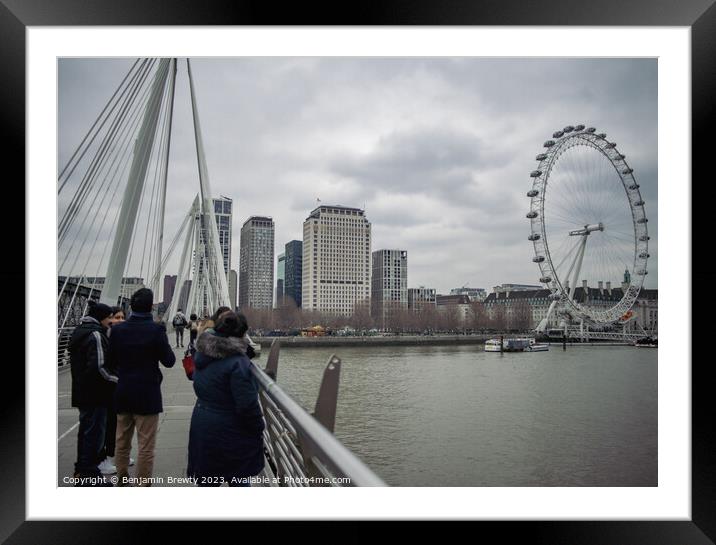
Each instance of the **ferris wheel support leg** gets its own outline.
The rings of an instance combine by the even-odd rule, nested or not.
[[[584,256],[588,233],[581,236],[582,237],[581,245],[575,257],[575,261],[576,265],[569,290],[570,292],[570,300],[574,301],[574,296],[576,292],[577,281],[578,281]]]
[[[550,306],[545,317],[541,320],[536,329],[536,331],[540,333],[544,333],[547,329],[553,313],[555,307],[557,303],[557,300],[553,300]]]

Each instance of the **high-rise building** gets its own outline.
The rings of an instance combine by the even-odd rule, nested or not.
[[[176,284],[177,280],[177,275],[165,275],[163,283],[163,297],[162,301],[168,305],[172,299]]]
[[[242,225],[240,241],[239,282],[239,308],[271,309],[273,305],[274,263],[274,239],[275,227],[272,218],[261,216],[252,216]]]
[[[351,315],[357,303],[368,303],[370,299],[371,259],[371,225],[362,209],[340,206],[320,205],[311,212],[303,225],[302,294],[302,308],[343,315]]]
[[[275,306],[277,307],[281,305],[283,300],[284,295],[285,283],[285,253],[283,253],[278,256],[277,272],[276,289],[276,293]]]
[[[235,309],[237,305],[237,301],[238,279],[236,270],[231,269],[229,273],[229,285],[230,305],[232,309]]]
[[[225,271],[227,275],[227,280],[229,275],[231,260],[232,234],[232,199],[223,196],[220,198],[213,198],[214,212],[216,220],[220,246],[222,254]]]
[[[418,311],[428,306],[436,307],[436,290],[432,288],[425,288],[423,285],[418,288],[408,288],[407,292],[408,304],[408,309]]]
[[[392,309],[407,309],[408,304],[407,271],[407,251],[383,249],[374,251],[372,255],[371,300],[371,315],[377,319],[384,319],[387,313]]]
[[[285,267],[284,296],[292,298],[298,308],[302,306],[302,269],[303,245],[302,241],[294,240],[285,245]]]

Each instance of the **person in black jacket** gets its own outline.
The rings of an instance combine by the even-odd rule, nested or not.
[[[250,486],[248,478],[259,474],[264,467],[263,432],[265,425],[258,397],[258,384],[250,369],[252,364],[246,354],[248,343],[246,332],[248,328],[246,318],[229,310],[219,317],[215,327],[204,332],[198,337],[193,380],[197,400],[192,414],[189,437],[187,475],[197,479],[198,486],[217,486],[223,483],[233,486]]]
[[[77,460],[75,464],[75,477],[83,478],[79,484],[101,485],[105,483],[98,467],[104,445],[106,428],[107,410],[111,406],[114,385],[118,378],[108,370],[106,355],[108,345],[106,331],[112,312],[110,306],[90,301],[88,314],[81,321],[72,334],[69,345],[72,380],[72,406],[79,408],[79,422],[77,452]]]
[[[174,366],[176,358],[169,343],[165,326],[154,321],[151,313],[153,300],[153,292],[145,287],[134,293],[130,301],[132,312],[128,320],[113,326],[109,342],[108,356],[111,367],[117,371],[118,381],[115,393],[115,406],[117,414],[117,431],[115,453],[115,462],[119,487],[127,484],[129,459],[132,439],[136,427],[138,443],[137,470],[136,478],[140,485],[151,485],[154,457],[154,452],[159,416],[163,409],[160,385],[163,377],[159,367],[159,363],[168,368]]]

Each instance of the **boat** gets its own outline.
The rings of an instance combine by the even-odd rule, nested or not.
[[[549,345],[536,342],[535,338],[516,338],[514,339],[505,339],[501,341],[500,339],[490,339],[486,341],[484,350],[487,352],[534,352],[549,351]]]
[[[532,352],[537,352],[548,351],[549,349],[549,344],[542,343],[538,343],[535,339],[531,339],[531,341],[527,351]]]
[[[658,340],[655,336],[654,338],[650,337],[645,337],[640,339],[639,339],[633,343],[633,346],[637,347],[654,348],[658,348]]]

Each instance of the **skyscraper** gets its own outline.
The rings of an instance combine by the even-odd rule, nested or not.
[[[302,306],[302,263],[303,243],[298,240],[293,240],[285,245],[285,269],[284,296],[292,298],[298,308]]]
[[[231,269],[229,273],[229,287],[230,305],[232,309],[235,309],[237,305],[238,276],[235,270]]]
[[[274,237],[275,229],[272,217],[252,216],[242,225],[240,241],[239,282],[239,308],[271,309],[273,305],[274,261]]]
[[[227,275],[227,281],[230,269],[231,259],[232,233],[232,199],[222,196],[222,198],[213,198],[214,212],[216,220],[219,237],[219,241],[224,263],[224,269]]]
[[[275,307],[279,307],[282,303],[283,297],[284,297],[285,281],[285,253],[283,253],[278,256],[277,274]]]
[[[219,246],[222,257],[224,271],[228,287],[230,280],[229,274],[231,259],[232,233],[232,199],[222,196],[221,197],[212,199],[219,240]],[[194,262],[194,274],[197,274],[198,269],[207,266],[203,263],[204,257],[200,256],[199,260]],[[203,226],[199,232],[200,242],[203,244],[207,239],[206,230]],[[203,294],[203,308],[211,313],[213,310],[207,308],[208,302],[208,298],[206,293]]]
[[[372,317],[383,319],[391,309],[407,309],[408,304],[407,271],[407,251],[383,249],[372,252],[371,309]]]
[[[302,307],[308,310],[315,310],[344,315],[353,314],[355,303],[367,303],[370,299],[370,273],[371,225],[365,216],[364,210],[341,206],[321,205],[314,209],[303,224],[302,297]]]

